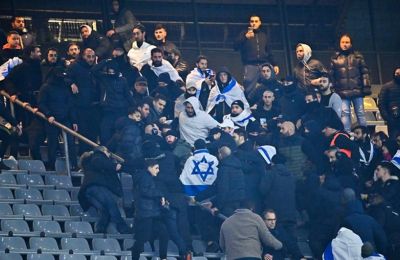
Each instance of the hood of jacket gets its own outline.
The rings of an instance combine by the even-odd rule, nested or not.
[[[304,52],[304,56],[302,60],[301,59],[301,63],[306,64],[310,59],[312,55],[312,50],[310,46],[306,44],[302,43],[300,43],[296,46],[301,46],[303,48]]]
[[[232,76],[231,73],[227,67],[223,66],[224,67],[221,67],[219,71],[218,71],[216,75],[216,79],[218,86],[224,86],[228,85],[231,81],[232,80]],[[224,72],[228,74],[228,78],[227,82],[223,84],[220,80],[220,75],[223,71]]]
[[[192,105],[196,115],[197,115],[200,110],[201,112],[200,105],[200,101],[195,97],[193,96],[186,99],[184,103],[188,102],[189,103]]]

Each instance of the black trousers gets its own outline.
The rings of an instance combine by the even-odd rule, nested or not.
[[[82,135],[96,143],[99,132],[99,108],[91,107],[87,107],[89,108],[78,108],[77,110],[77,114],[78,132]],[[79,142],[79,152],[80,156],[84,152],[92,150],[90,146],[83,142]]]
[[[166,259],[167,255],[168,241],[169,240],[168,235],[167,229],[164,223],[160,217],[150,217],[148,218],[135,218],[135,225],[134,223],[135,231],[135,236],[134,234],[135,241],[134,245],[132,249],[132,260],[139,260],[141,254],[144,250],[144,246],[145,242],[150,241],[155,237],[154,234],[157,234],[159,241],[159,257],[162,259]]]

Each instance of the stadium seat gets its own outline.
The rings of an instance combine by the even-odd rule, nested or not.
[[[104,252],[121,252],[121,248],[117,240],[115,239],[110,238],[106,239],[99,238],[95,238],[92,240],[93,250],[104,250]]]
[[[0,184],[3,185],[16,185],[17,183],[13,174],[9,173],[1,173],[0,176]]]
[[[14,197],[10,189],[5,187],[0,187],[0,200],[10,200],[14,199]]]
[[[40,191],[36,189],[16,189],[15,192],[15,198],[18,199],[36,200],[44,200]]]
[[[10,216],[14,215],[14,214],[10,205],[8,204],[0,203],[0,216]]]
[[[18,160],[19,169],[23,170],[27,170],[31,172],[46,172],[46,170],[45,166],[43,162],[39,160]]]
[[[29,186],[30,185],[44,185],[44,183],[42,177],[43,176],[32,174],[18,174],[16,175],[17,179],[17,183],[20,184],[24,184]]]
[[[44,216],[48,216],[48,215],[52,216],[63,217],[69,217],[70,215],[67,207],[63,205],[42,205],[42,213]]]
[[[48,189],[43,191],[43,196],[45,200],[49,200],[66,202],[70,202],[71,200],[69,193],[65,190],[52,190]]]
[[[81,234],[93,234],[93,230],[92,227],[89,222],[87,222],[81,221],[83,222],[75,221],[66,221],[65,224],[65,232]]]
[[[90,250],[89,244],[88,243],[86,239],[82,238],[62,238],[61,241],[61,249],[68,250],[73,250],[73,252],[89,252]]]
[[[53,255],[51,254],[28,254],[27,256],[27,260],[53,260],[55,259]]]
[[[3,219],[1,222],[1,227],[2,231],[7,232],[11,231],[14,233],[28,233],[30,232],[29,227],[26,221],[25,220],[17,219],[19,220],[9,219],[10,220]]]
[[[11,158],[7,159],[5,159],[3,160],[4,164],[10,168],[12,169],[10,170],[17,170],[18,168],[18,162],[19,161],[15,160],[16,159],[12,157],[12,160]]]
[[[63,188],[63,189],[67,188],[71,188],[73,187],[71,179],[69,176],[55,175],[46,175],[45,178],[45,183],[48,185],[54,185],[58,188]]]
[[[34,220],[33,223],[33,231],[36,231],[55,234],[62,233],[61,228],[58,222],[57,221],[39,220]]]
[[[40,217],[42,216],[40,210],[38,206],[34,204],[14,204],[13,206],[13,210],[15,215],[22,215],[26,217]]]
[[[193,240],[192,244],[194,252],[198,254],[198,253],[202,253],[206,251],[206,248],[203,242],[204,241],[197,240]]]
[[[4,251],[4,250],[8,248],[10,250],[19,250],[26,251],[27,249],[26,245],[23,238],[21,237],[0,237],[0,250]]]
[[[32,249],[36,250],[40,249],[43,251],[49,251],[54,252],[59,250],[57,243],[55,239],[51,237],[31,237],[29,240],[30,249]]]
[[[8,253],[0,252],[0,259],[3,260],[23,260],[22,256],[20,254],[14,253]]]
[[[83,255],[70,254],[68,255],[61,255],[59,256],[59,260],[86,260],[86,257]]]
[[[114,256],[108,256],[96,255],[92,255],[90,259],[91,260],[116,260],[118,259]]]

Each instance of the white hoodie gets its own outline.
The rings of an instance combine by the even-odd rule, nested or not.
[[[205,112],[200,110],[200,104],[199,100],[195,97],[189,97],[185,102],[189,102],[193,107],[196,114],[192,117],[188,117],[186,111],[179,114],[179,127],[181,138],[193,146],[195,141],[198,139],[206,139],[208,136],[210,130],[218,126],[218,122]]]
[[[362,240],[359,236],[349,229],[342,227],[338,232],[337,236],[332,241],[327,247],[323,255],[323,260],[362,260],[361,251],[363,244]]]
[[[136,41],[132,43],[132,47],[129,51],[127,55],[129,57],[130,63],[131,65],[135,67],[140,71],[143,65],[147,64],[151,58],[151,50],[157,47],[146,42],[142,42],[144,43],[139,48]]]

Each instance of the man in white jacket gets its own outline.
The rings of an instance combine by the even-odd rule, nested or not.
[[[146,33],[145,28],[142,24],[137,24],[133,29],[133,38],[134,42],[132,43],[132,47],[129,51],[127,55],[128,55],[130,62],[131,65],[135,67],[140,71],[143,65],[147,64],[151,58],[151,50],[157,47],[146,42],[145,41],[145,37]]]
[[[193,146],[195,141],[198,139],[204,139],[208,138],[209,130],[218,126],[218,122],[205,112],[200,110],[200,104],[199,100],[195,97],[190,97],[184,102],[185,107],[185,111],[179,114],[179,128],[182,140],[183,139]]]

